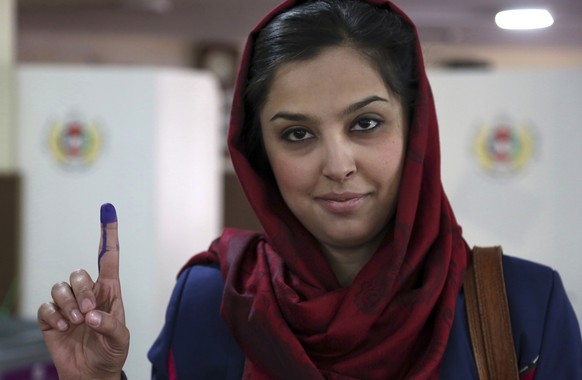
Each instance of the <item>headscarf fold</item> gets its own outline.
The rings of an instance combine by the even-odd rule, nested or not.
[[[289,210],[275,186],[256,172],[245,157],[239,136],[245,120],[243,96],[254,41],[258,32],[276,15],[301,2],[286,1],[264,18],[250,34],[242,58],[235,90],[228,139],[230,153],[236,173],[247,197],[264,229],[264,234],[227,228],[206,252],[194,256],[187,265],[218,262],[225,281],[221,314],[247,358],[243,379],[436,379],[453,322],[455,306],[469,259],[469,252],[442,186],[440,174],[440,154],[436,111],[417,36],[417,72],[419,87],[408,136],[406,155],[392,229],[375,254],[348,287],[340,286],[315,239]],[[404,13],[388,1],[370,0],[372,4],[391,9],[413,25]]]

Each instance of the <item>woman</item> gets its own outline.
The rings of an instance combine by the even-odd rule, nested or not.
[[[229,133],[229,146],[235,170],[266,233],[226,230],[207,252],[194,256],[181,272],[168,309],[165,327],[149,353],[155,378],[248,379],[477,379],[467,328],[462,283],[472,256],[441,186],[438,130],[433,102],[413,24],[393,5],[385,1],[331,1],[286,2],[263,20],[250,36],[239,73]],[[103,235],[100,276],[95,285],[84,271],[73,273],[69,284],[59,283],[53,289],[53,301],[39,308],[39,321],[62,378],[119,378],[130,337],[125,327],[117,270],[116,218],[110,205],[102,208]],[[516,351],[522,378],[582,378],[580,330],[557,274],[548,268],[505,256],[504,267]],[[75,361],[62,359],[76,351]]]

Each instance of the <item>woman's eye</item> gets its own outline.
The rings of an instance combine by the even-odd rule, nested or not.
[[[381,122],[381,121],[376,119],[370,118],[365,118],[358,120],[352,128],[352,130],[359,131],[367,131],[372,130],[380,126]]]
[[[306,140],[315,137],[308,130],[301,128],[294,128],[284,132],[283,137],[286,140],[292,142],[298,142]]]

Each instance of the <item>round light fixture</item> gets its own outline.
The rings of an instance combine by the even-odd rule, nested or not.
[[[517,9],[513,10],[507,10],[499,12],[495,17],[495,21],[498,26],[503,29],[524,30],[545,28],[551,26],[554,22],[554,20],[550,13],[545,9]]]

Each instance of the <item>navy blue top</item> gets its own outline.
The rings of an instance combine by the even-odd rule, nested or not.
[[[245,358],[219,313],[224,284],[218,267],[198,265],[187,269],[180,275],[170,300],[166,315],[166,322],[158,338],[148,353],[148,357],[152,364],[152,379],[169,379],[168,361],[171,354],[178,379],[230,380],[241,379]],[[524,379],[550,379],[582,379],[582,341],[579,325],[558,273],[548,267],[513,257],[504,256],[503,265],[514,340],[522,380]],[[478,379],[468,329],[463,291],[458,296],[453,326],[441,367],[441,379],[452,380],[463,380]]]

